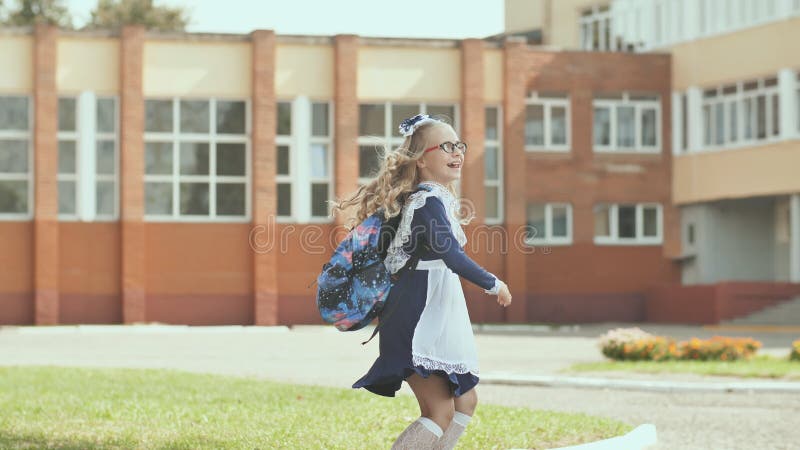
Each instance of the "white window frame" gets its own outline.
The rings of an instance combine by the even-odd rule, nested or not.
[[[114,132],[103,132],[97,131],[94,139],[95,145],[98,140],[108,141],[113,140],[114,144],[114,174],[101,174],[95,173],[94,178],[95,183],[98,181],[112,181],[114,184],[114,207],[112,215],[104,214],[100,214],[95,211],[95,218],[99,221],[115,221],[119,219],[120,205],[120,185],[119,181],[120,167],[120,145],[119,141],[120,123],[120,102],[118,96],[109,96],[101,95],[96,97],[96,101],[110,99],[114,101],[114,109],[115,115]]]
[[[496,109],[497,115],[497,139],[491,139],[485,138],[484,146],[484,152],[488,147],[493,147],[497,148],[497,154],[498,176],[497,180],[489,180],[484,174],[484,193],[487,187],[497,187],[497,207],[498,216],[494,217],[485,215],[485,224],[502,224],[504,221],[504,180],[503,147],[503,115],[501,105],[497,104],[485,105],[485,109],[490,107]]]
[[[535,237],[531,238],[526,236],[525,241],[527,245],[571,245],[573,242],[573,209],[571,203],[557,202],[544,202],[530,201],[526,203],[526,224],[527,222],[527,208],[532,204],[543,204],[545,207],[545,224],[544,237]],[[567,217],[566,236],[553,236],[553,209],[558,207],[566,207]]]
[[[610,232],[610,236],[594,236],[594,243],[598,245],[659,245],[663,244],[663,209],[661,203],[645,202],[640,203],[603,203],[595,205],[595,208],[607,207]],[[620,238],[618,226],[618,210],[619,206],[636,206],[636,237],[632,238]],[[656,225],[657,235],[653,237],[647,237],[643,236],[644,228],[644,208],[652,208],[656,208]],[[593,209],[593,219],[596,218],[596,211]]]
[[[565,94],[563,97],[548,96],[540,97],[537,92],[532,92],[526,100],[526,112],[529,105],[538,105],[542,106],[544,115],[544,145],[527,145],[527,136],[525,136],[525,150],[532,152],[571,152],[571,121],[570,96]],[[552,107],[561,107],[565,108],[566,136],[566,140],[564,144],[552,144]]]
[[[592,106],[592,141],[593,151],[599,153],[619,153],[623,154],[638,153],[659,154],[662,150],[662,119],[661,96],[656,94],[645,94],[656,98],[655,100],[631,99],[631,93],[624,92],[621,99],[593,99]],[[620,106],[634,107],[634,117],[635,145],[631,148],[617,148],[617,108]],[[594,122],[596,118],[594,112],[595,108],[608,108],[610,115],[610,126],[609,145],[599,145],[594,142]],[[643,110],[655,109],[655,146],[642,146],[642,120]]]
[[[75,153],[74,157],[75,163],[75,172],[68,174],[57,173],[57,194],[60,198],[61,194],[58,182],[69,181],[74,183],[75,187],[75,212],[72,214],[58,212],[58,221],[78,221],[82,205],[82,199],[80,193],[80,188],[78,184],[80,179],[81,161],[80,123],[81,119],[79,111],[79,100],[77,95],[60,95],[57,99],[57,105],[56,118],[60,114],[59,102],[63,99],[74,100],[75,104],[74,114],[75,120],[75,131],[61,131],[57,122],[57,154],[61,141],[70,141],[75,143]]]
[[[392,118],[392,105],[419,106],[419,113],[426,114],[428,106],[441,107],[452,107],[454,112],[453,123],[453,127],[457,134],[460,133],[460,109],[458,103],[436,102],[427,103],[380,101],[365,101],[359,102],[359,109],[361,105],[383,105],[384,109],[384,132],[383,136],[363,136],[359,134],[356,142],[359,147],[364,146],[379,147],[384,146],[389,149],[393,149],[399,147],[403,142],[405,138],[401,136],[394,136],[394,131],[405,118]],[[372,178],[359,176],[358,182],[360,186],[369,182]]]
[[[311,193],[313,184],[327,183],[328,187],[328,195],[327,202],[333,201],[334,179],[333,174],[335,170],[333,165],[335,160],[334,155],[334,120],[335,116],[334,111],[334,102],[327,100],[312,100],[312,109],[311,114],[313,114],[313,104],[326,104],[328,107],[328,116],[327,120],[328,126],[327,136],[323,137],[313,136],[313,132],[309,134],[309,156],[311,151],[311,145],[316,144],[323,144],[327,146],[327,160],[328,174],[324,177],[314,177],[309,173],[309,196],[307,201],[309,205],[309,222],[314,223],[328,223],[333,221],[331,214],[330,202],[327,208],[328,214],[325,216],[313,216],[312,194]],[[310,124],[313,126],[313,116],[308,118]]]
[[[698,151],[712,151],[732,149],[776,142],[781,139],[781,133],[773,134],[776,119],[773,113],[775,100],[780,101],[780,94],[778,82],[772,86],[766,86],[766,80],[776,78],[777,76],[737,82],[702,90],[704,94],[701,100],[701,116],[704,122],[700,128],[702,133],[701,145]],[[745,118],[745,102],[751,101],[757,106],[757,97],[765,96],[765,128],[766,134],[764,138],[759,138],[757,130],[757,112],[749,118],[752,122],[753,136],[749,139],[745,137],[745,126],[747,118]],[[716,108],[719,103],[723,104],[723,117],[724,135],[722,144],[716,144]],[[736,104],[736,140],[730,140],[730,104]],[[744,91],[744,85],[754,81],[758,83],[757,89]],[[736,93],[723,94],[723,89],[734,84],[736,88]],[[705,119],[707,106],[710,111],[710,128],[706,127]],[[705,95],[707,91],[715,91],[713,98]],[[707,143],[710,134],[711,142]]]
[[[28,210],[24,213],[18,213],[0,212],[0,221],[25,221],[32,220],[34,215],[34,145],[33,141],[34,137],[34,117],[35,119],[33,96],[25,94],[0,94],[0,96],[7,97],[16,97],[23,98],[27,101],[28,119],[28,131],[16,130],[0,130],[0,139],[19,140],[26,140],[28,144],[27,147],[27,173],[4,173],[0,172],[0,180],[15,181],[27,181],[27,204]]]
[[[635,47],[637,51],[651,51],[684,42],[735,32],[773,22],[781,21],[800,14],[800,0],[614,0],[612,4],[612,23],[618,35],[624,35],[626,41],[639,43]]]
[[[57,131],[57,141],[75,141],[75,174],[57,174],[57,181],[72,181],[75,185],[75,214],[58,213],[58,220],[68,222],[81,221],[104,222],[113,222],[119,220],[120,202],[120,190],[119,183],[120,163],[119,140],[120,115],[119,98],[114,95],[99,95],[89,92],[89,98],[95,105],[88,111],[82,110],[82,101],[79,95],[60,95],[58,99],[71,99],[75,101],[75,131]],[[96,170],[97,144],[98,140],[113,141],[114,145],[114,174],[98,174]],[[102,99],[114,101],[114,132],[97,132],[97,102]],[[96,202],[98,181],[113,181],[114,188],[113,192],[114,202],[112,214],[98,214]],[[94,190],[94,196],[81,195],[88,190]],[[88,124],[83,121],[93,122]]]
[[[798,70],[796,76],[796,87],[794,95],[795,95],[795,113],[794,111],[796,121],[794,133],[797,138],[800,138],[800,70]],[[800,10],[800,0],[795,0],[795,4],[797,5],[797,9]]]
[[[605,5],[594,5],[581,11],[579,17],[579,41],[582,49],[588,51],[614,51],[618,50],[615,39],[611,7],[610,3]],[[595,48],[593,38],[593,30],[596,25],[600,30],[599,34],[600,38],[597,49]],[[600,8],[606,8],[602,12]],[[586,15],[587,11],[590,14]],[[611,42],[608,42],[609,38]]]
[[[292,117],[290,131],[290,135],[283,135],[277,134],[277,124],[276,127],[276,146],[275,150],[276,172],[276,223],[289,223],[294,222],[294,217],[297,206],[294,199],[296,190],[294,176],[296,162],[294,161],[295,147],[293,140],[293,136],[295,127],[294,120],[294,107],[293,102],[289,99],[277,99],[276,104],[276,122],[278,119],[278,103],[285,103],[290,105],[290,117]],[[279,215],[277,211],[277,203],[278,199],[277,184],[290,184],[290,215]],[[278,146],[284,146],[288,147],[288,156],[289,170],[288,174],[277,174],[277,151]]]
[[[144,101],[171,101],[173,113],[172,132],[144,132],[144,142],[169,142],[172,146],[172,174],[143,174],[144,183],[153,182],[169,182],[172,186],[172,214],[145,214],[144,219],[147,222],[229,223],[245,223],[251,221],[251,192],[252,186],[251,139],[251,104],[249,99],[243,98],[211,97],[196,98],[180,97],[148,97]],[[219,180],[245,184],[245,216],[216,216],[216,187]],[[180,182],[194,182],[209,183],[209,215],[200,215],[180,215]],[[183,142],[209,143],[209,175],[180,175],[180,144]],[[217,122],[216,113],[218,101],[228,101],[245,102],[245,130],[243,135],[216,134]],[[179,133],[180,117],[180,101],[209,101],[209,133]],[[245,145],[245,176],[216,175],[216,143],[238,143]]]

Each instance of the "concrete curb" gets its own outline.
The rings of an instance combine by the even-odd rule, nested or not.
[[[703,382],[661,381],[601,378],[593,377],[570,377],[546,375],[527,375],[496,373],[489,373],[480,376],[480,382],[487,384],[566,388],[611,389],[647,391],[652,392],[729,392],[800,393],[800,382],[768,381]]]
[[[637,427],[625,435],[581,445],[565,447],[561,447],[553,450],[636,450],[649,448],[657,443],[657,433],[655,425],[651,424],[644,424]]]

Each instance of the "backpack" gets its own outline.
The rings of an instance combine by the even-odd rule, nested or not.
[[[402,218],[402,212],[386,220],[381,208],[351,230],[334,251],[329,261],[324,264],[317,280],[318,287],[316,301],[321,317],[325,322],[334,324],[339,331],[356,331],[370,324],[376,317],[380,316],[380,322],[369,339],[361,344],[367,344],[377,333],[394,308],[384,316],[382,312],[390,290],[403,271],[415,268],[419,258],[418,251],[413,253],[406,265],[394,274],[390,274],[383,262]],[[415,192],[422,190],[429,190],[428,186],[420,186]]]

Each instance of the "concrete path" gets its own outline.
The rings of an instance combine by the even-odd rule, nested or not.
[[[608,377],[606,381],[594,377],[595,386],[569,385],[571,376],[559,374],[560,370],[576,362],[601,361],[602,356],[596,346],[596,336],[617,324],[559,328],[495,329],[477,327],[476,338],[481,366],[481,382],[477,391],[482,402],[589,414],[617,418],[633,425],[654,424],[658,430],[658,449],[787,449],[800,440],[796,417],[800,417],[800,393],[786,391],[779,393],[755,390],[695,389],[639,390]],[[0,365],[65,365],[69,366],[163,368],[236,375],[248,375],[295,383],[347,387],[364,374],[377,356],[377,338],[365,346],[359,344],[372,334],[370,329],[343,334],[330,327],[192,327],[170,326],[77,326],[73,327],[0,327]],[[691,382],[714,386],[722,378],[670,379],[660,376],[632,375],[622,381],[664,382],[668,383]],[[677,327],[655,330],[643,327],[648,331],[680,338],[721,334],[696,327]],[[787,352],[791,337],[778,334],[750,335],[765,342],[766,351]],[[539,380],[525,385],[491,384],[504,381],[498,377]],[[727,383],[764,381],[724,378]],[[399,394],[411,395],[410,389],[404,384]]]

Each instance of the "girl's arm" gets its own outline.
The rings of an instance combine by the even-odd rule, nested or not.
[[[452,271],[484,289],[486,293],[497,294],[502,282],[495,276],[484,269],[470,258],[459,244],[451,229],[444,205],[440,199],[434,196],[428,196],[425,205],[415,211],[411,228],[418,238],[423,238],[430,246],[432,253],[442,259]]]

